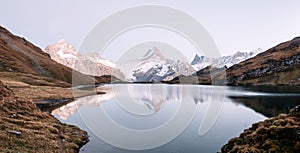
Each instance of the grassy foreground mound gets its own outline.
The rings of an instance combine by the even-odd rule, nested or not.
[[[291,110],[289,114],[280,114],[279,116],[271,118],[261,122],[253,124],[252,127],[246,130],[238,137],[231,139],[227,144],[222,147],[221,152],[224,153],[274,153],[300,153],[300,106],[296,106],[295,108]]]
[[[15,96],[11,89],[4,85],[0,82],[0,141],[0,148],[1,152],[78,152],[79,148],[88,141],[88,137],[87,133],[74,126],[63,124],[56,119],[48,113],[42,112],[31,102],[24,98],[20,98]]]

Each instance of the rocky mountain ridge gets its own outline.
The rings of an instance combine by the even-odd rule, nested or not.
[[[300,37],[296,37],[296,38],[273,47],[264,52],[259,54],[253,58],[242,62],[231,67],[227,71],[227,84],[232,85],[244,85],[248,84],[265,85],[300,85]]]

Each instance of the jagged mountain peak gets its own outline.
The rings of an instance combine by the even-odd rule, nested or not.
[[[60,40],[54,44],[46,46],[47,47],[43,50],[50,55],[52,59],[53,59],[57,62],[64,65],[69,67],[71,68],[73,67],[76,60],[80,55],[73,46],[66,41],[67,40],[62,39]]]
[[[161,60],[165,60],[165,58],[161,52],[158,48],[154,46],[153,48],[149,49],[143,57],[143,60],[152,59]]]
[[[200,56],[197,54],[196,54],[191,63],[191,65],[194,65],[202,61],[204,57],[205,56]]]
[[[47,47],[43,50],[52,56],[55,54],[57,55],[55,56],[60,56],[62,58],[70,58],[70,55],[74,56],[73,58],[76,58],[74,57],[80,55],[73,46],[66,41],[67,40],[61,39],[59,41],[51,45],[45,46]],[[67,55],[68,53],[69,55]]]
[[[164,57],[162,53],[157,47],[152,47],[154,48],[149,49],[143,57],[136,64],[130,63],[131,65],[135,65],[130,71],[127,80],[137,82],[158,82],[164,80],[168,80],[172,79],[178,75],[190,75],[195,72],[195,71],[186,60],[182,59],[173,59]]]
[[[64,39],[60,39],[60,41],[59,39],[57,43],[60,44],[66,43],[70,44]]]
[[[61,38],[57,43],[50,45],[47,46],[44,51],[48,53],[51,57],[51,58],[59,63],[79,71],[85,74],[100,76],[105,75],[113,75],[113,73],[116,73],[117,77],[121,77],[123,75],[118,71],[120,70],[115,69],[115,63],[109,60],[101,58],[100,55],[94,52],[91,52],[87,54],[83,55],[78,52],[74,47],[65,40]]]

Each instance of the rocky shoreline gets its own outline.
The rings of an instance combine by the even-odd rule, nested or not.
[[[221,153],[245,153],[243,152],[252,153],[265,153],[263,152],[274,153],[282,152],[289,153],[293,153],[300,152],[300,104],[291,110],[289,114],[281,114],[277,116],[258,123],[253,124],[251,128],[247,129],[242,133],[241,133],[239,137],[233,138],[226,144],[221,148]]]
[[[43,112],[39,109],[29,100],[25,98],[21,98],[16,96],[12,90],[6,86],[0,81],[0,130],[0,140],[1,138],[0,150],[4,152],[78,152],[81,146],[88,142],[88,134],[84,131],[75,126],[61,123],[48,112]]]

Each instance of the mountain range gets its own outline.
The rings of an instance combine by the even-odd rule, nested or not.
[[[180,59],[170,59],[165,57],[158,48],[154,47],[148,50],[142,58],[134,61],[128,61],[127,65],[135,65],[128,71],[123,72],[126,64],[117,67],[122,69],[116,68],[116,64],[95,54],[83,55],[79,53],[69,44],[65,40],[61,40],[57,43],[46,47],[45,52],[31,43],[24,38],[14,35],[4,28],[0,26],[0,68],[1,80],[8,81],[22,82],[27,84],[36,85],[58,86],[65,87],[71,86],[72,80],[72,75],[81,79],[81,83],[89,82],[107,83],[111,82],[112,78],[111,74],[119,74],[119,77],[127,81],[134,82],[159,82],[172,83],[205,84],[211,84],[212,80],[221,80],[225,78],[224,84],[231,85],[300,85],[300,48],[300,36],[291,40],[277,45],[269,49],[264,52],[260,49],[250,52],[238,52],[230,56],[224,56],[220,58],[209,58],[202,56],[196,55],[194,59],[190,62]],[[76,71],[72,72],[71,68],[81,70],[80,72]],[[94,66],[96,66],[96,71],[94,71]]]
[[[114,75],[121,79],[131,82],[156,82],[172,80],[174,78],[181,75],[186,76],[191,75],[197,71],[201,70],[208,66],[213,66],[219,68],[224,66],[229,67],[240,62],[250,58],[263,51],[260,49],[250,52],[238,52],[234,54],[229,56],[225,56],[218,58],[210,58],[203,56],[196,55],[190,64],[187,60],[181,59],[174,59],[166,58],[162,53],[157,47],[150,48],[141,58],[129,61],[121,64],[117,64],[112,61],[102,58],[94,52],[94,54],[82,55],[71,45],[66,41],[62,39],[56,43],[48,46],[43,50],[50,55],[53,60],[66,66],[72,68],[81,72],[85,74],[98,76],[105,75]]]
[[[209,66],[214,67],[218,69],[224,67],[224,66],[229,67],[240,62],[255,56],[263,50],[259,49],[249,52],[238,52],[232,55],[227,56],[223,56],[219,58],[210,58],[203,56],[196,55],[191,63],[183,59],[170,59],[165,57],[158,48],[154,47],[151,50],[150,48],[143,57],[137,61],[132,61],[127,63],[135,65],[132,69],[131,67],[127,80],[133,82],[153,82],[168,81],[173,79],[178,76],[201,75],[203,75],[203,72],[207,70],[205,68]]]
[[[277,45],[265,51],[260,53],[253,57],[241,62],[234,65],[228,68],[224,66],[219,68],[211,65],[204,68],[189,76],[179,76],[170,81],[164,81],[167,83],[175,83],[198,84],[212,84],[213,80],[217,82],[223,82],[222,85],[226,84],[229,85],[300,85],[300,36],[293,39]]]
[[[56,43],[48,46],[43,50],[50,55],[53,60],[66,66],[74,69],[85,74],[98,76],[103,75],[114,75],[123,80],[131,82],[159,82],[165,79],[168,80],[172,79],[177,76],[183,74],[190,75],[196,71],[190,66],[189,62],[183,60],[177,59],[168,59],[162,54],[158,48],[154,47],[148,50],[144,56],[138,59],[131,60],[121,64],[117,64],[109,60],[101,58],[99,55],[95,54],[82,55],[71,45],[67,41],[63,40],[60,40]]]
[[[219,58],[211,58],[203,56],[199,56],[197,53],[196,55],[192,61],[191,64],[193,68],[197,71],[203,69],[208,66],[213,66],[219,68],[226,66],[227,68],[239,63],[250,58],[255,56],[259,53],[263,51],[263,50],[259,48],[259,49],[249,52],[238,52],[232,55],[224,56],[223,56]]]

